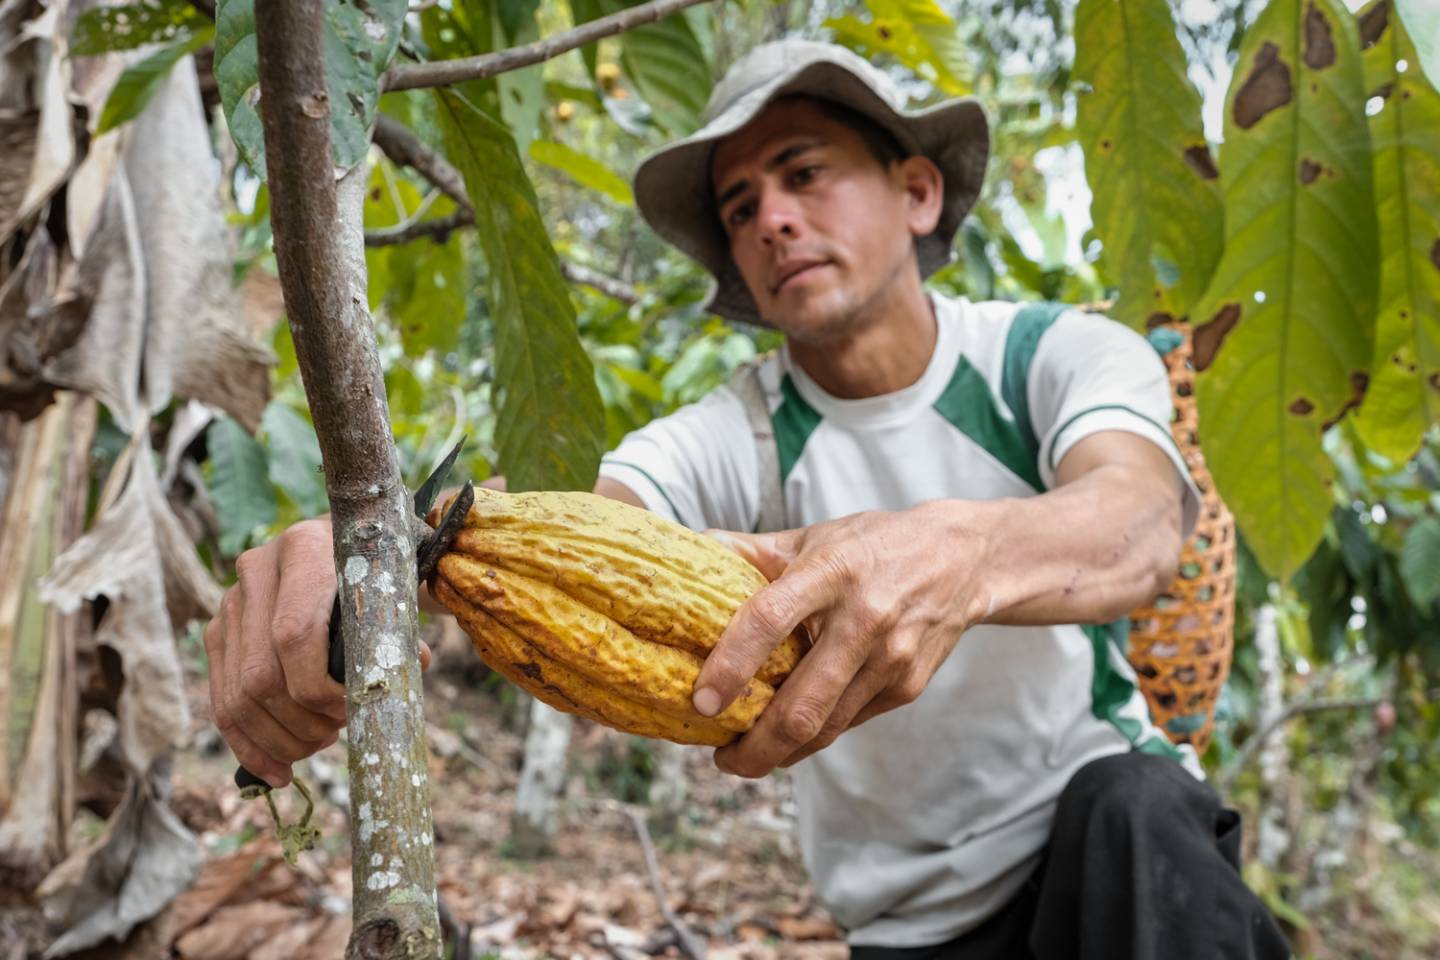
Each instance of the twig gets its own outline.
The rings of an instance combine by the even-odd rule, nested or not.
[[[448,216],[399,224],[395,226],[365,232],[364,239],[366,247],[378,247],[404,244],[428,236],[443,245],[455,230],[474,225],[473,214],[468,210],[458,210]]]
[[[429,235],[442,244],[455,229],[474,225],[473,211],[460,173],[448,160],[430,148],[406,126],[383,114],[378,117],[373,139],[376,145],[397,165],[410,167],[457,203],[460,209],[448,217],[365,232],[366,246],[381,246],[403,244]],[[569,282],[589,286],[627,306],[635,304],[640,297],[632,286],[586,267],[562,261],[562,271]]]
[[[470,942],[471,924],[456,917],[444,898],[444,896],[437,897],[437,909],[442,930],[449,938],[454,947],[450,960],[471,960],[471,946]]]
[[[450,85],[469,80],[485,78],[545,61],[585,45],[641,25],[659,20],[706,0],[652,0],[646,3],[586,23],[563,33],[532,43],[474,57],[392,66],[382,78],[381,89],[391,91]]]
[[[372,140],[395,164],[413,168],[463,208],[470,209],[470,202],[461,173],[445,158],[433,150],[405,125],[384,114],[379,114]]]
[[[625,811],[633,823],[641,843],[649,877],[660,910],[669,927],[675,932],[680,950],[694,960],[704,960],[707,947],[685,925],[669,906],[665,889],[660,878],[658,864],[645,816],[641,811],[626,807]]]
[[[572,283],[589,286],[627,306],[634,305],[639,299],[639,294],[634,288],[614,278],[605,275],[586,267],[567,261],[561,261],[562,274]]]
[[[1372,709],[1384,701],[1380,698],[1359,698],[1309,699],[1309,689],[1295,701],[1287,705],[1279,715],[1245,742],[1235,756],[1222,772],[1219,778],[1219,789],[1222,794],[1228,793],[1237,777],[1253,758],[1260,746],[1284,724],[1295,717],[1308,713],[1337,710]]]

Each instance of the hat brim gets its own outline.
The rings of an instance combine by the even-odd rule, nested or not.
[[[711,154],[718,141],[744,127],[776,98],[802,94],[840,103],[876,121],[895,136],[908,153],[926,155],[941,170],[944,186],[942,212],[935,231],[916,240],[920,272],[925,278],[950,261],[954,234],[980,194],[990,153],[989,126],[983,107],[974,98],[959,98],[916,111],[897,111],[855,74],[839,64],[821,60],[747,92],[697,132],[651,155],[639,168],[635,177],[636,204],[645,220],[662,237],[705,267],[716,279],[707,309],[731,320],[766,326],[729,252],[729,245],[715,209],[709,175]]]

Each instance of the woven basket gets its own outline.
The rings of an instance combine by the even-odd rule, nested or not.
[[[1229,673],[1232,658],[1236,567],[1236,542],[1234,518],[1216,491],[1197,440],[1197,410],[1194,396],[1190,325],[1172,322],[1152,329],[1152,343],[1165,339],[1162,330],[1173,331],[1168,340],[1180,342],[1162,355],[1169,374],[1174,406],[1171,430],[1202,498],[1196,531],[1183,546],[1179,575],[1153,605],[1132,611],[1127,658],[1136,671],[1154,719],[1174,743],[1189,743],[1203,755],[1212,734],[1216,701]]]

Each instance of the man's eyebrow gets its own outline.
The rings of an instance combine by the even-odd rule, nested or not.
[[[823,145],[824,141],[817,139],[808,139],[795,142],[774,155],[765,165],[766,170],[771,170],[783,165],[799,155]],[[724,191],[716,200],[716,207],[722,209],[728,202],[741,193],[749,186],[749,181],[742,179]]]

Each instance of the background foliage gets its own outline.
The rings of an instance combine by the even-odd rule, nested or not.
[[[1416,0],[1376,0],[1357,10],[1334,0],[944,0],[739,0],[698,7],[534,67],[441,91],[390,92],[333,115],[338,164],[370,163],[366,230],[450,222],[408,244],[369,247],[366,260],[394,427],[407,479],[413,486],[461,432],[472,437],[466,470],[477,479],[499,469],[524,488],[589,486],[600,454],[642,423],[701,397],[778,335],[729,325],[702,312],[706,276],[644,228],[627,185],[640,156],[695,127],[713,81],[754,42],[785,35],[835,38],[891,71],[921,105],[961,93],[981,98],[994,119],[994,153],[985,193],[933,288],[974,298],[1113,301],[1112,317],[1140,329],[1175,316],[1195,327],[1202,442],[1221,491],[1237,515],[1246,546],[1237,660],[1208,765],[1226,772],[1257,727],[1252,612],[1266,603],[1278,609],[1290,692],[1322,681],[1326,691],[1395,712],[1317,711],[1285,725],[1311,833],[1320,836],[1347,791],[1357,741],[1376,743],[1384,756],[1374,778],[1381,811],[1419,845],[1440,843],[1437,685],[1440,681],[1440,94],[1435,85],[1440,10]],[[238,277],[274,274],[256,113],[253,14],[248,0],[220,2],[214,24],[185,3],[155,0],[122,26],[110,10],[81,19],[73,34],[77,53],[151,45],[105,105],[110,125],[135,116],[170,63],[211,41],[223,113],[242,156],[231,177]],[[225,417],[208,428],[205,476],[223,529],[209,551],[215,565],[326,506],[318,453],[285,324],[274,327],[274,397],[255,436]],[[621,9],[620,0],[461,0],[438,4],[368,4],[385,29],[357,31],[354,6],[331,6],[332,93],[372,89],[383,64],[466,56],[515,45]],[[461,204],[366,143],[376,111],[405,125],[461,172],[476,224],[454,226]],[[1259,881],[1277,905],[1296,904],[1315,870]],[[1241,769],[1234,780],[1238,802],[1260,801],[1254,776]],[[609,284],[571,283],[589,270]]]

